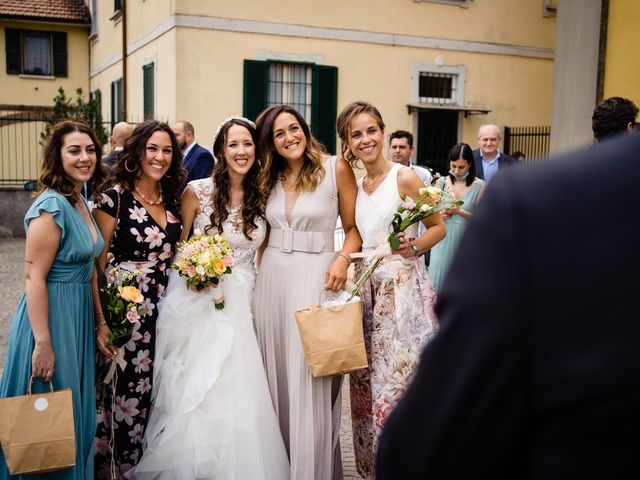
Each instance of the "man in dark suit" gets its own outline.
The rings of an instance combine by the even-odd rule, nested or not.
[[[633,204],[638,192],[636,172],[640,163],[640,134],[600,145],[539,165],[508,169],[498,174],[472,216],[446,280],[436,308],[441,330],[425,349],[415,379],[385,426],[378,449],[377,479],[528,479],[637,478],[640,428],[640,306],[637,291],[640,268],[640,216],[634,214]]]
[[[513,158],[499,151],[498,148],[502,138],[500,129],[497,125],[489,124],[480,126],[478,133],[478,140],[480,147],[473,152],[476,172],[477,177],[488,182],[492,179],[499,169],[517,164]]]
[[[125,122],[119,122],[112,128],[111,139],[112,150],[110,154],[103,157],[101,162],[111,170],[115,163],[119,154],[123,149],[126,141],[133,131],[133,126]]]
[[[171,126],[179,146],[183,154],[183,166],[188,172],[186,181],[187,183],[193,180],[209,177],[212,171],[214,162],[212,154],[204,148],[198,145],[195,141],[195,134],[193,126],[189,121],[180,121]]]

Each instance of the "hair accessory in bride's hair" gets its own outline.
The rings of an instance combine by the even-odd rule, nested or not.
[[[232,116],[225,118],[217,127],[213,140],[214,145],[220,132],[223,126],[228,122],[232,120],[241,120],[247,123],[253,127],[255,130],[256,126],[255,123],[247,118],[240,116]]]

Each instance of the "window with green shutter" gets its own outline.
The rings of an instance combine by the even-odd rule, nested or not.
[[[122,112],[123,108],[122,100],[122,80],[121,78],[111,83],[111,121],[112,127],[117,123],[123,120]]]
[[[248,118],[255,119],[261,111],[270,106],[280,104],[287,104],[299,111],[308,123],[314,136],[331,151],[335,151],[336,141],[337,92],[337,67],[306,63],[271,61],[244,60],[244,70],[243,115]]]
[[[143,110],[145,119],[152,119],[155,115],[154,102],[155,104],[154,85],[154,69],[155,65],[153,62],[143,66]]]
[[[68,75],[67,68],[67,33],[55,31],[29,30],[6,28],[5,33],[6,55],[6,68],[7,74],[17,74],[66,77]]]

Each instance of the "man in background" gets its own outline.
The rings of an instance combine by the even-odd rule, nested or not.
[[[639,110],[637,106],[631,100],[621,97],[610,97],[599,103],[594,110],[592,117],[592,128],[596,141],[600,141],[617,135],[634,133],[637,125],[636,120]]]
[[[126,122],[119,122],[113,127],[111,135],[111,143],[112,149],[109,155],[104,156],[102,159],[103,164],[112,170],[119,154],[123,149],[126,141],[133,131],[133,126]]]
[[[497,125],[489,124],[480,126],[477,138],[478,138],[479,148],[473,151],[474,157],[476,176],[488,183],[498,171],[500,169],[516,164],[516,161],[511,157],[499,151],[499,146],[502,139],[501,130]]]
[[[213,168],[214,162],[212,154],[207,150],[199,145],[195,141],[195,134],[193,125],[187,121],[178,121],[172,127],[175,136],[183,155],[183,166],[188,172],[186,181],[187,183],[193,180],[210,177]]]
[[[431,173],[426,168],[416,165],[411,162],[411,158],[415,150],[413,135],[409,132],[404,130],[395,130],[390,137],[390,155],[393,162],[398,163],[413,169],[425,184],[430,184],[432,179]]]

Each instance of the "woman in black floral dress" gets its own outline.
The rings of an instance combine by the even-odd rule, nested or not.
[[[116,368],[115,388],[110,384],[97,386],[100,399],[95,449],[95,478],[120,478],[139,461],[142,451],[142,442],[151,402],[156,317],[158,313],[157,304],[166,287],[175,245],[181,235],[182,225],[179,216],[179,193],[186,177],[181,166],[181,155],[174,134],[167,124],[150,120],[137,126],[119,157],[114,169],[115,185],[101,194],[94,215],[108,248],[100,257],[101,267],[108,269],[118,264],[122,269],[137,273],[138,288],[144,295],[147,312],[134,327],[131,339],[123,348],[125,369]],[[108,359],[114,359],[117,348],[106,344],[110,331],[103,319],[99,318],[97,334],[97,346],[102,353],[98,361],[98,372],[104,371]]]

